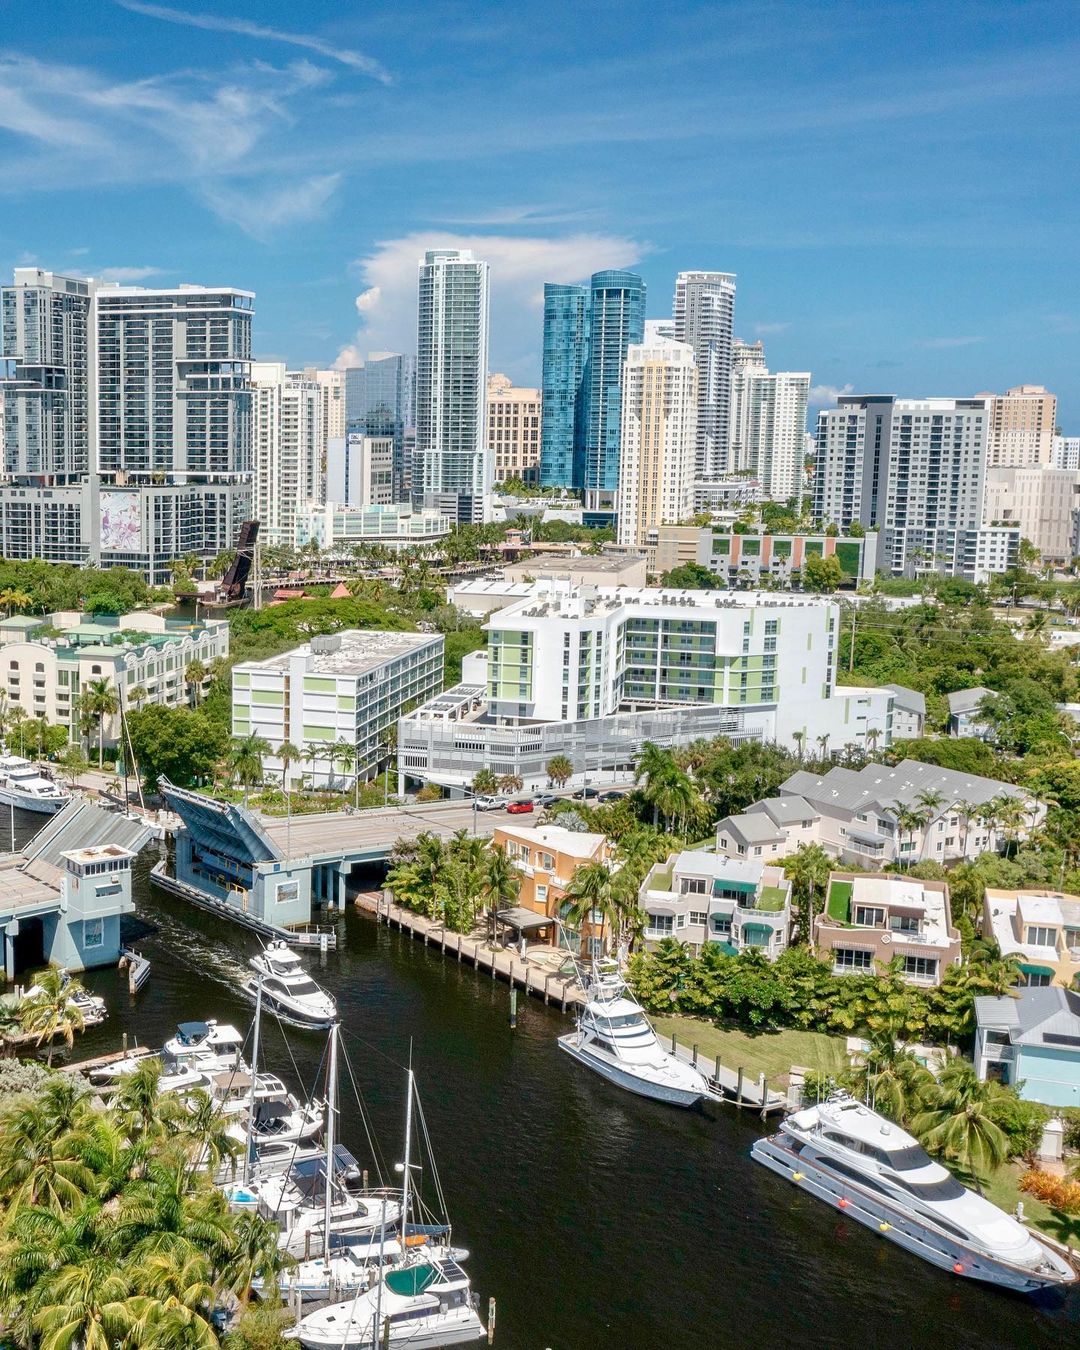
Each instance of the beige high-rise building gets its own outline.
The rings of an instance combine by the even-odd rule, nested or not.
[[[305,379],[318,385],[322,391],[323,411],[323,432],[326,440],[344,436],[346,427],[345,390],[345,379],[343,371],[305,367],[302,374]]]
[[[262,522],[262,537],[266,543],[292,545],[296,512],[306,504],[324,502],[326,442],[323,432],[325,402],[321,385],[300,372],[289,372],[282,362],[253,362],[250,369],[253,398],[253,446],[255,515]]]
[[[542,417],[542,399],[540,389],[515,387],[505,374],[492,373],[487,381],[487,430],[488,446],[496,484],[515,477],[527,484],[538,484],[541,447]]]
[[[1045,561],[1061,563],[1068,561],[1073,553],[1074,512],[1080,507],[1080,472],[1032,463],[1028,465],[991,468],[987,473],[984,494],[983,521],[985,525],[1017,526],[1022,536],[1035,546]]]
[[[993,467],[1052,463],[1057,409],[1057,397],[1040,385],[1021,385],[1008,389],[1004,395],[978,395],[992,398],[988,455],[988,466]]]
[[[659,525],[683,522],[692,512],[697,439],[698,397],[698,375],[693,348],[688,344],[658,337],[647,345],[630,344],[623,369],[621,417],[618,544],[653,550]]]

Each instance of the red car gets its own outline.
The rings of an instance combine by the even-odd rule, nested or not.
[[[519,814],[532,813],[534,810],[534,802],[530,799],[523,799],[510,802],[506,808],[508,814]]]

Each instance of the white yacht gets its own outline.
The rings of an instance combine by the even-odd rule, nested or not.
[[[201,1072],[226,1072],[231,1069],[247,1071],[242,1056],[244,1038],[234,1026],[209,1019],[201,1022],[186,1022],[178,1025],[176,1036],[167,1041],[163,1048],[163,1057],[169,1069],[175,1071],[185,1064],[198,1065]]]
[[[303,965],[301,959],[283,940],[269,942],[263,952],[250,959],[250,964],[261,978],[263,1000],[281,1019],[306,1029],[327,1029],[337,1016],[335,1000],[310,978]],[[243,987],[253,998],[257,993],[258,980],[251,979]]]
[[[927,1261],[957,1275],[1024,1292],[1071,1283],[1078,1275],[1068,1260],[1003,1211],[964,1186],[947,1169],[932,1160],[913,1136],[845,1093],[836,1093],[820,1104],[797,1111],[782,1123],[779,1134],[758,1140],[751,1148],[751,1156],[799,1187]]]
[[[71,802],[71,794],[68,789],[44,776],[36,766],[24,758],[13,755],[1,755],[0,760],[0,803],[38,813],[53,814]]]
[[[633,996],[614,962],[596,963],[587,991],[587,1002],[578,1019],[577,1030],[558,1038],[562,1049],[612,1083],[642,1096],[688,1108],[703,1098],[714,1096],[704,1076],[694,1067],[665,1050],[640,1005]]]
[[[106,1002],[103,998],[91,994],[83,988],[74,992],[68,992],[67,1002],[68,1006],[77,1009],[81,1015],[85,1026],[94,1026],[104,1021],[108,1015]],[[22,996],[24,1002],[40,997],[44,991],[40,985],[35,984],[29,987]],[[61,988],[68,989],[73,979],[67,970],[60,970]]]
[[[388,1233],[384,1238],[375,1233],[332,1239],[329,1266],[323,1254],[297,1262],[280,1276],[279,1289],[284,1301],[291,1305],[297,1295],[303,1300],[338,1300],[368,1288],[384,1269],[402,1263],[403,1259],[421,1254],[427,1259],[448,1258],[459,1264],[468,1259],[467,1249],[447,1247],[430,1233],[413,1233],[411,1227],[403,1241],[399,1232]],[[253,1282],[253,1291],[262,1296],[262,1280]]]
[[[408,1346],[410,1350],[424,1350],[479,1341],[486,1336],[466,1274],[454,1260],[420,1253],[415,1261],[390,1270],[370,1288],[350,1300],[323,1307],[302,1318],[297,1326],[287,1333],[308,1350],[364,1350],[373,1345]],[[388,1323],[390,1337],[384,1339]]]
[[[292,1173],[252,1182],[250,1189],[259,1197],[261,1213],[282,1224],[281,1247],[294,1255],[320,1254],[324,1251],[327,1210],[323,1167],[307,1174],[298,1166]],[[385,1190],[351,1192],[335,1183],[331,1187],[329,1211],[331,1239],[358,1234],[371,1234],[394,1227],[402,1220],[402,1205],[400,1192]]]

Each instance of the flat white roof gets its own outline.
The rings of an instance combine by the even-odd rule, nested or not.
[[[533,845],[544,845],[554,851],[585,859],[593,858],[606,838],[603,834],[569,830],[560,826],[550,825],[527,827],[505,824],[496,827],[499,833],[512,835],[521,842]]]
[[[372,630],[348,630],[326,636],[338,642],[334,650],[313,652],[310,642],[286,652],[257,661],[246,662],[234,667],[234,672],[288,672],[294,659],[301,657],[305,660],[305,672],[311,674],[359,675],[440,640],[437,634]]]

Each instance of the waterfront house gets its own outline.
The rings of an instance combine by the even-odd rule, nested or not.
[[[779,867],[697,850],[673,853],[666,862],[653,866],[639,892],[639,904],[647,919],[643,935],[647,949],[669,936],[688,943],[697,953],[706,942],[715,942],[734,955],[749,948],[759,949],[772,960],[787,948],[791,927],[791,885]]]
[[[877,973],[899,957],[901,976],[910,984],[926,986],[939,984],[947,967],[961,963],[960,935],[952,925],[947,884],[941,881],[926,881],[904,876],[835,872],[830,875],[824,911],[814,918],[814,945],[820,956],[830,961],[834,974]]]
[[[717,851],[735,857],[764,860],[785,857],[796,851],[800,844],[819,842],[821,815],[808,801],[797,796],[764,799],[749,806],[744,813],[723,818],[716,826]]]
[[[574,831],[555,825],[529,827],[501,823],[494,829],[493,846],[503,848],[522,876],[517,906],[501,913],[504,922],[523,937],[558,945],[560,941],[556,920],[563,917],[569,904],[566,893],[578,868],[588,862],[610,863],[613,849],[603,834]],[[581,956],[592,958],[603,955],[612,935],[604,932],[602,922],[586,921],[578,935]],[[536,922],[541,915],[548,923]]]
[[[1057,1107],[1080,1107],[1080,993],[1055,985],[1021,990],[1018,997],[980,997],[975,1000],[976,1025],[975,1064],[979,1079],[993,1079],[1016,1087],[1023,1099]]]
[[[1068,988],[1080,981],[1080,898],[1054,891],[1027,889],[1020,892],[988,887],[985,896],[982,921],[984,935],[996,942],[1003,956],[1016,956],[1027,985],[1035,987],[1053,984]]]

